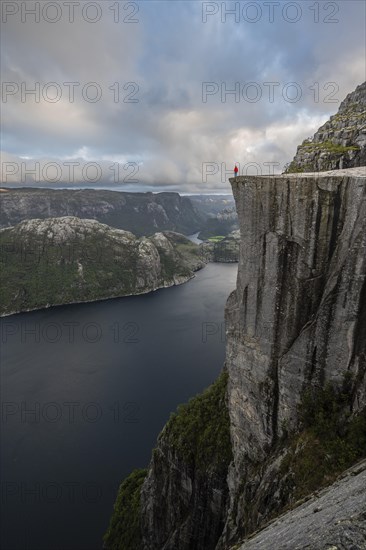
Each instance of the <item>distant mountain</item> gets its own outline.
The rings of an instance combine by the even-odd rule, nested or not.
[[[234,199],[232,195],[189,195],[188,197],[199,214],[205,218],[211,217],[215,217],[218,213],[227,208],[234,207],[235,209],[235,204]]]
[[[366,165],[366,82],[356,87],[356,90],[348,95],[341,104],[337,114],[333,115],[315,134],[313,138],[306,139],[298,148],[294,160],[287,166],[286,173],[301,172],[314,172],[357,167]]]
[[[116,228],[130,231],[138,236],[151,235],[158,231],[174,231],[185,234],[192,234],[200,230],[204,223],[204,219],[193,206],[189,198],[181,196],[177,193],[133,193],[87,189],[81,190],[61,190],[31,188],[7,189],[0,194],[0,227],[9,227],[28,219],[42,219],[53,217],[75,216],[84,219],[93,219]]]
[[[235,231],[239,228],[238,219],[235,206],[231,206],[233,207],[228,207],[222,210],[215,215],[208,218],[198,236],[200,239],[205,240],[211,237],[218,236],[226,236]]]
[[[58,305],[99,300],[122,296],[140,294],[161,288],[180,284],[192,278],[194,271],[204,267],[199,247],[184,236],[173,232],[160,232],[148,237],[137,238],[129,232],[112,228],[93,220],[84,220],[74,217],[53,218],[28,220],[10,228],[0,230],[0,251],[1,286],[0,291],[1,315]]]
[[[212,240],[207,240],[200,244],[202,258],[207,262],[232,263],[238,262],[239,260],[240,230],[234,230],[225,237],[221,239],[212,238]]]

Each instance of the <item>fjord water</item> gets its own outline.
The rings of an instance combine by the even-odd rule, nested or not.
[[[8,550],[101,550],[102,536],[107,527],[119,483],[133,468],[147,466],[159,432],[178,404],[184,402],[210,384],[222,369],[225,354],[224,321],[224,305],[229,294],[235,287],[238,264],[210,264],[186,284],[144,295],[86,304],[65,306],[12,316],[1,320],[2,347],[1,368],[2,396],[2,448],[1,472],[3,513],[1,547]]]

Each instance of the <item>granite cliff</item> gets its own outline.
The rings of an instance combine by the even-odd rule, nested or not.
[[[149,237],[138,238],[130,232],[109,227],[94,220],[81,219],[74,217],[61,217],[42,220],[36,219],[25,221],[13,227],[0,230],[0,267],[1,271],[0,314],[9,314],[62,304],[83,302],[144,293],[161,288],[183,283],[193,277],[194,272],[204,266],[199,247],[180,234],[168,231],[156,233]]]
[[[347,468],[366,455],[366,178],[364,167],[332,172],[240,177],[231,180],[240,226],[240,254],[237,287],[228,300],[226,309],[227,349],[225,370],[219,380],[205,392],[177,412],[160,435],[149,468],[133,486],[133,500],[136,505],[133,521],[126,503],[131,495],[129,478],[122,484],[106,540],[107,549],[180,550],[226,550],[265,526],[269,521],[318,489],[331,483]],[[352,544],[360,540],[366,548],[365,507],[347,540]],[[305,547],[305,535],[303,541],[296,548]]]
[[[296,476],[291,466],[300,447],[314,446],[314,441],[297,441],[294,448],[283,443],[290,434],[297,434],[301,427],[299,411],[305,394],[313,396],[332,385],[336,394],[349,395],[344,401],[344,415],[356,417],[364,414],[366,403],[366,178],[365,167],[340,171],[268,177],[238,178],[231,180],[240,223],[241,247],[237,288],[229,298],[226,309],[227,337],[228,401],[233,457],[228,476],[231,497],[227,522],[219,548],[257,528],[299,495]]]
[[[307,139],[298,147],[296,155],[287,168],[286,172],[301,172],[324,171],[337,169],[357,167],[366,165],[366,81],[357,87],[355,91],[349,94],[341,104],[337,114],[333,115],[315,134],[313,138]]]

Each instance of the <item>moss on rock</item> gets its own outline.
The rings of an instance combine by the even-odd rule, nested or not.
[[[175,413],[171,417],[164,430],[164,436],[168,438],[169,443],[180,455],[187,464],[193,464],[199,469],[204,471],[211,470],[226,470],[232,458],[230,435],[230,422],[227,404],[227,386],[228,374],[224,370],[217,380],[201,394],[193,398],[186,404],[180,405]]]
[[[323,388],[305,391],[299,408],[302,430],[291,438],[289,442],[289,450],[282,462],[281,469],[282,474],[291,476],[294,486],[293,497],[297,500],[334,481],[338,475],[351,466],[358,460],[366,456],[366,409],[357,414],[351,414],[351,406],[352,394],[350,381],[346,375],[343,387],[339,388],[329,383]]]
[[[147,469],[136,469],[124,480],[120,486],[112,515],[108,529],[104,537],[105,547],[109,550],[140,550],[141,546],[140,511],[140,504],[141,488],[147,473]]]

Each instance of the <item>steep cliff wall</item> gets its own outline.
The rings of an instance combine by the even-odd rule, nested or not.
[[[355,91],[349,94],[341,104],[337,113],[330,118],[315,134],[313,138],[305,140],[298,148],[294,159],[287,168],[287,172],[303,172],[322,171],[357,167],[366,165],[366,81],[357,87]]]
[[[276,458],[273,452],[284,434],[298,429],[298,407],[305,389],[324,387],[329,381],[341,388],[346,376],[352,381],[350,409],[353,414],[365,408],[366,400],[365,376],[366,364],[366,185],[365,168],[323,173],[265,177],[240,177],[231,180],[240,223],[241,246],[237,288],[229,298],[226,311],[227,329],[227,356],[229,408],[234,459],[229,474],[231,502],[224,542],[240,531],[256,527],[277,507],[282,505],[281,498],[273,498],[279,488],[275,458],[281,462],[281,453]],[[251,508],[248,511],[248,483],[252,483]],[[272,459],[259,475],[257,465],[265,463],[270,455]]]
[[[310,383],[323,385],[326,380],[341,381],[346,370],[359,376],[361,365],[365,366],[366,338],[366,305],[365,301],[366,267],[366,170],[362,168],[318,174],[289,175],[278,177],[241,177],[231,180],[239,216],[241,235],[241,249],[237,287],[227,303],[227,366],[229,370],[229,399],[234,450],[238,460],[243,453],[255,458],[265,453],[281,434],[283,423],[296,424],[296,409],[302,389]],[[366,405],[365,394],[357,391],[354,396],[354,411]]]

